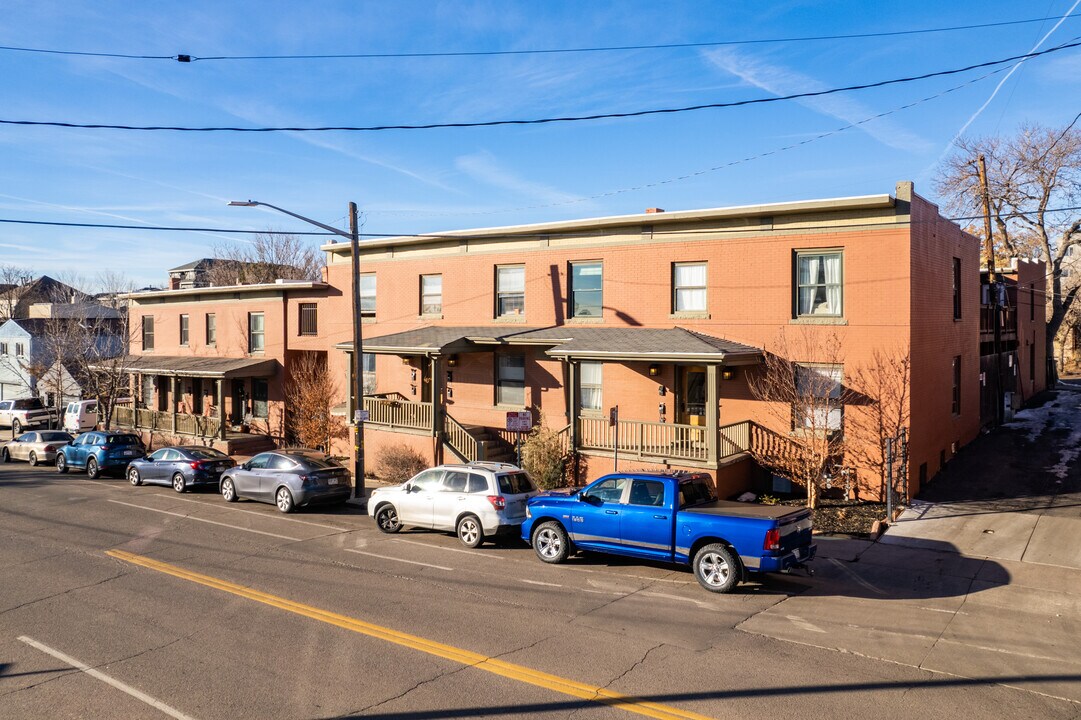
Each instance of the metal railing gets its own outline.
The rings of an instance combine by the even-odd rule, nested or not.
[[[707,427],[629,420],[618,420],[618,448],[621,455],[643,458],[666,458],[704,462],[708,460]],[[579,444],[584,449],[614,451],[616,446],[616,428],[610,425],[606,418],[584,418],[579,418]]]
[[[395,398],[387,397],[365,396],[363,400],[364,409],[368,414],[365,423],[415,429],[432,429],[432,403],[423,403],[399,400]]]
[[[445,421],[444,439],[451,448],[467,462],[473,462],[485,459],[483,445],[467,431],[465,427],[450,416],[446,414]]]

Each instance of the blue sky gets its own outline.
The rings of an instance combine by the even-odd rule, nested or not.
[[[810,100],[628,119],[532,126],[367,133],[177,133],[0,126],[0,219],[295,230],[312,229],[263,209],[226,207],[228,199],[261,199],[344,229],[347,201],[359,203],[366,232],[402,234],[640,212],[651,206],[674,210],[889,192],[898,180],[915,180],[917,192],[934,199],[935,168],[960,130],[979,135],[1014,132],[1022,122],[1064,127],[1081,108],[1081,48],[1025,62],[996,92],[1004,71],[906,109],[896,109],[977,79],[986,71]],[[349,60],[175,61],[76,57],[0,51],[0,119],[147,125],[355,125],[461,122],[631,111],[781,95],[926,73],[1030,52],[1058,22],[1051,20],[1009,27],[866,39],[578,54]],[[1057,16],[1071,11],[1076,0],[1037,2],[909,2],[901,14],[871,2],[515,2],[504,0],[465,2],[67,2],[7,0],[0,45],[95,52],[192,56],[512,50],[702,42],[894,31]],[[51,274],[120,270],[139,284],[163,283],[168,268],[208,254],[217,242],[236,242],[236,235],[0,225],[0,261]],[[1069,18],[1042,43],[1045,49],[1081,35],[1081,18]],[[817,140],[812,138],[891,110],[892,114]]]

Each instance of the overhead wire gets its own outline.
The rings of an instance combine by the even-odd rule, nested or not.
[[[211,132],[238,132],[257,133],[280,132],[325,132],[329,131],[372,132],[395,130],[420,130],[539,125],[545,124],[590,121],[606,119],[622,119],[667,114],[676,114],[709,109],[724,109],[818,97],[921,81],[937,77],[943,77],[1041,56],[1081,46],[1081,37],[1075,37],[1066,43],[1044,50],[956,68],[885,80],[814,91],[809,91],[785,95],[667,108],[570,116],[466,122],[447,122],[416,124],[387,124],[364,126],[286,126],[268,127],[210,126],[203,127],[154,125],[150,126],[119,124],[0,119],[0,125],[41,126],[83,129],[103,129],[137,131]]]

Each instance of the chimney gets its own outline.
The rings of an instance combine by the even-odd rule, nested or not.
[[[666,211],[662,208],[652,207],[646,209],[645,212],[647,214],[654,214],[663,213]]]
[[[175,290],[180,289],[180,278],[176,277],[170,277],[169,290]]]

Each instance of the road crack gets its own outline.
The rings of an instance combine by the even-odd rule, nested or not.
[[[127,575],[132,574],[130,572],[121,572],[117,574],[89,584],[71,588],[43,597],[28,601],[7,609],[0,611],[0,616],[39,603],[58,597],[81,590],[95,587]]]

